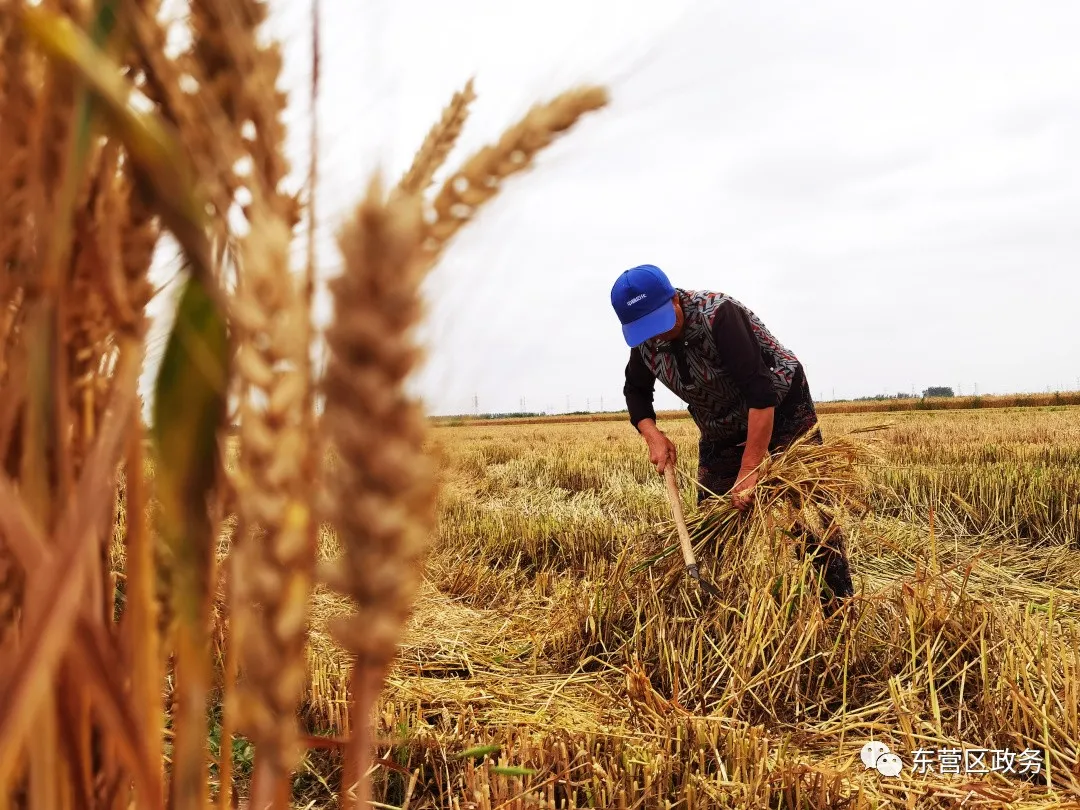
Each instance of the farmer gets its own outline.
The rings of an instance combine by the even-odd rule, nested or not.
[[[691,291],[674,288],[665,274],[654,265],[642,265],[623,272],[612,287],[611,302],[631,351],[625,371],[624,393],[631,423],[646,441],[651,462],[660,473],[676,461],[676,446],[657,426],[653,404],[654,384],[657,379],[684,401],[700,432],[698,482],[715,495],[729,494],[738,510],[746,510],[752,502],[758,477],[755,470],[768,454],[781,451],[797,438],[814,431],[808,440],[820,444],[822,437],[802,365],[746,306],[726,294],[708,291]],[[842,541],[835,550],[808,536],[807,546],[813,550],[830,593],[844,599],[854,592]],[[822,597],[830,614],[837,605],[827,592]],[[699,488],[698,504],[711,495]]]

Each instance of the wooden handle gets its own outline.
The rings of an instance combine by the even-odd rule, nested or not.
[[[687,528],[686,528],[682,505],[675,477],[674,467],[669,464],[665,469],[665,476],[667,493],[671,508],[677,525],[682,553],[686,566],[696,573],[696,562]]]

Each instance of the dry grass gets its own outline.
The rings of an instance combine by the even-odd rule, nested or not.
[[[412,618],[377,711],[383,743],[376,799],[395,807],[479,806],[627,806],[828,807],[1075,807],[1080,799],[1080,656],[1080,547],[1076,533],[1032,536],[1022,528],[1046,524],[1062,476],[1075,475],[1080,449],[1076,410],[1041,411],[902,414],[885,430],[846,437],[881,420],[861,415],[824,416],[827,446],[799,450],[774,464],[756,515],[739,517],[728,505],[696,511],[689,482],[683,490],[703,572],[725,596],[709,604],[683,574],[679,553],[655,559],[676,541],[661,484],[630,427],[605,424],[437,428],[430,443],[444,461],[438,532]],[[781,504],[814,489],[817,500],[850,507],[839,518],[846,528],[858,595],[850,610],[824,622],[811,573],[778,531],[791,516]],[[967,747],[1046,751],[1039,774],[916,774],[911,769],[913,751]],[[313,676],[305,701],[306,723],[316,734],[338,733],[345,658],[318,629],[308,649]],[[956,465],[969,465],[969,474],[1011,510],[997,519],[1012,530],[978,534],[962,528],[964,510],[931,476],[950,481]],[[905,760],[905,772],[894,781],[862,767],[858,751],[869,738],[887,741]],[[989,446],[997,463],[1012,459],[1030,479],[1031,498],[1010,501],[998,466],[974,467]],[[668,425],[687,469],[694,469],[694,428],[684,421]],[[341,608],[325,594],[312,605],[319,624]]]

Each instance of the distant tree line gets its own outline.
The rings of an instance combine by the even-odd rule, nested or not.
[[[446,415],[437,418],[444,420],[489,420],[531,418],[545,417],[549,414],[545,411],[538,412],[530,411],[517,411],[513,412],[502,412]],[[950,398],[955,396],[954,388],[946,386],[930,386],[922,391],[921,398]],[[858,397],[847,401],[859,402],[866,401],[880,401],[906,399],[912,399],[912,394],[904,392],[893,394],[881,394]],[[562,416],[570,416],[591,415],[594,411],[584,410],[576,410],[558,414]],[[626,413],[624,408],[622,411],[607,411],[607,413]]]
[[[922,398],[949,398],[955,396],[953,388],[945,386],[932,386],[923,390],[921,394]],[[895,394],[880,394],[869,396],[857,397],[847,401],[879,401],[899,399],[912,399],[912,394],[905,392],[900,392]]]
[[[443,416],[438,418],[447,419],[491,420],[500,419],[527,418],[534,418],[547,415],[543,412],[519,411],[517,412],[502,412],[471,414],[463,413]]]

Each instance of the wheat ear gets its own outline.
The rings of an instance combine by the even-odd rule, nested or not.
[[[407,194],[422,194],[430,185],[434,175],[445,161],[457,140],[469,114],[469,106],[476,97],[473,87],[473,79],[469,78],[463,89],[456,92],[449,103],[444,109],[438,122],[432,126],[414,157],[412,164],[399,183],[399,190]]]
[[[483,147],[469,158],[460,169],[445,181],[433,202],[434,217],[426,229],[422,250],[425,263],[429,266],[435,263],[447,243],[474,214],[479,207],[497,194],[503,181],[511,175],[529,168],[536,154],[554,141],[559,134],[568,130],[585,114],[600,109],[608,103],[608,93],[603,87],[585,87],[564,92],[549,102],[533,106],[524,117],[505,131],[496,144]]]
[[[367,766],[370,761],[370,712],[388,667],[395,655],[398,636],[410,613],[435,512],[436,482],[433,466],[422,450],[427,424],[419,404],[409,397],[403,386],[421,356],[410,334],[422,315],[419,290],[424,268],[416,260],[422,224],[418,197],[397,194],[385,202],[377,179],[337,240],[344,260],[344,273],[330,284],[336,312],[326,335],[329,357],[325,379],[325,411],[322,419],[328,443],[338,462],[327,481],[331,517],[344,551],[328,578],[330,584],[353,599],[358,612],[331,628],[342,645],[355,657],[353,673],[352,745],[342,784],[343,799],[359,781],[359,807],[368,806]]]
[[[252,207],[252,227],[241,248],[243,284],[239,285],[232,314],[242,337],[236,367],[249,393],[242,407],[240,427],[240,474],[237,493],[241,522],[258,529],[257,535],[239,539],[238,576],[231,578],[244,630],[238,646],[241,679],[238,683],[239,723],[249,734],[259,752],[259,773],[253,805],[262,808],[272,803],[273,787],[286,779],[298,760],[296,708],[306,679],[307,609],[316,550],[310,543],[308,498],[309,490],[304,461],[309,441],[305,407],[310,379],[306,376],[307,314],[298,285],[289,270],[290,224],[258,200]]]

